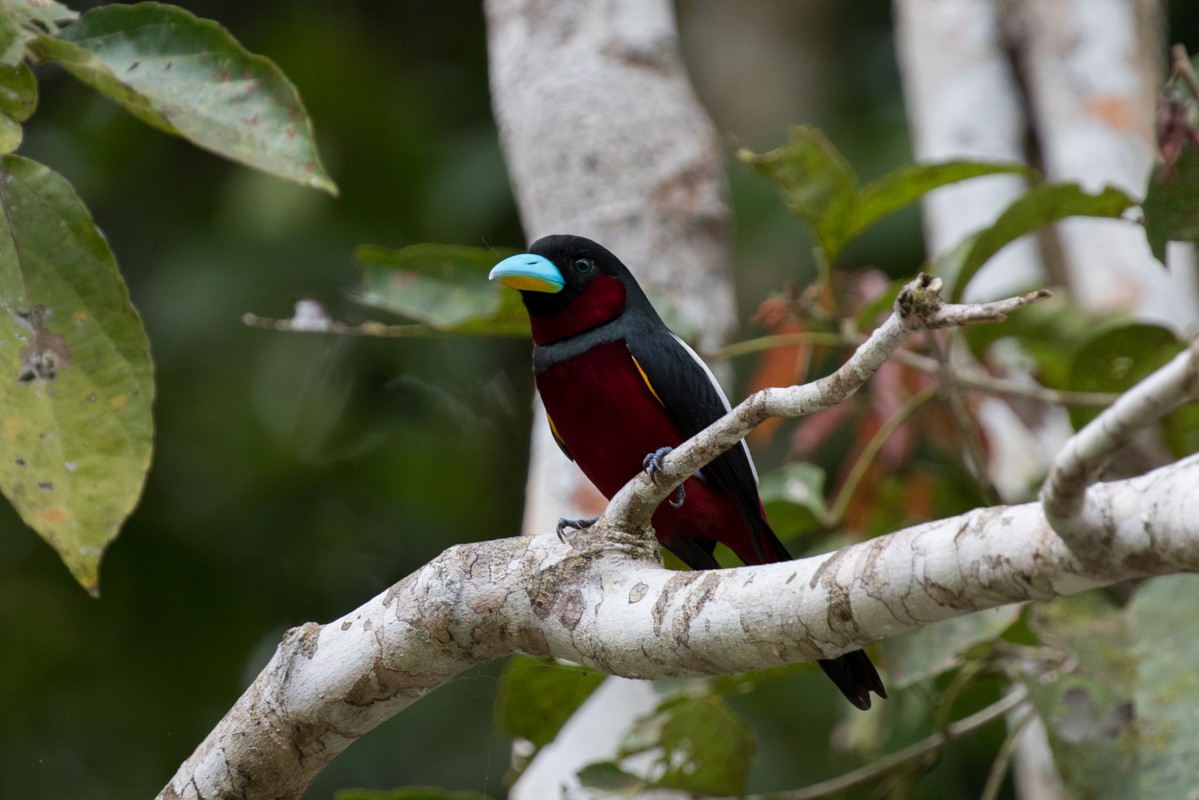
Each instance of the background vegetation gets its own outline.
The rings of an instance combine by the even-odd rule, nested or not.
[[[105,558],[99,602],[78,589],[55,554],[0,503],[0,798],[151,797],[262,666],[286,627],[339,616],[458,540],[504,536],[518,528],[530,421],[528,345],[520,340],[466,339],[373,340],[281,335],[242,326],[243,311],[287,317],[295,297],[313,292],[349,321],[381,316],[345,296],[359,277],[350,256],[364,242],[394,247],[429,241],[508,247],[523,243],[489,111],[484,23],[477,4],[212,0],[178,4],[226,26],[249,50],[272,57],[303,93],[327,168],[342,191],[337,199],[236,166],[149,128],[55,67],[39,68],[41,100],[20,151],[70,179],[110,241],[148,331],[158,374],[155,456],[142,502]],[[910,160],[885,1],[856,5],[781,0],[736,32],[721,26],[717,2],[680,2],[680,28],[699,91],[722,129],[758,151],[780,144],[788,122],[822,126],[866,180]],[[429,783],[502,795],[510,744],[492,724],[499,664],[437,692],[351,749],[309,793],[320,798],[341,787]],[[836,702],[815,672],[798,668],[766,677],[759,692],[732,700],[752,718],[760,746],[754,786],[799,784],[844,770],[824,741],[838,719]],[[779,202],[773,186],[730,158],[730,179],[737,218],[737,274],[744,319],[786,278],[802,283],[813,274],[807,233]],[[896,276],[911,273],[923,256],[916,212],[900,214],[850,248],[846,257]],[[925,793],[930,797],[976,792],[997,745],[994,732],[952,748]],[[1175,3],[1173,37],[1199,50],[1199,21]],[[765,469],[780,465],[785,449],[778,439],[758,460]],[[744,386],[753,360],[735,362]]]

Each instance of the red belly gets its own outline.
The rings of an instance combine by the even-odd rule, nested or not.
[[[580,468],[605,497],[610,498],[641,470],[645,456],[664,446],[674,447],[685,441],[681,431],[644,381],[623,340],[597,346],[581,355],[551,367],[537,377],[537,386],[553,426]],[[682,537],[702,537],[725,542],[744,560],[754,557],[745,522],[726,493],[714,490],[694,477],[685,481],[686,501],[679,510],[663,502],[652,519],[659,541],[668,546]]]

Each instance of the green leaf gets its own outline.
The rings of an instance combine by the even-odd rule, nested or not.
[[[1199,146],[1187,139],[1179,156],[1167,171],[1161,164],[1155,166],[1142,207],[1147,235],[1154,256],[1164,264],[1166,245],[1169,241],[1199,242]]]
[[[21,125],[10,117],[6,115],[0,114],[0,154],[10,153],[16,150],[19,146],[23,138],[23,129]]]
[[[755,737],[742,718],[729,708],[720,696],[678,697],[663,703],[655,713],[639,721],[626,739],[626,746],[622,746],[621,758],[645,752],[653,752],[658,762],[652,774],[660,775],[653,783],[656,787],[678,789],[698,794],[740,796],[744,794],[749,771],[756,749]]]
[[[389,790],[377,790],[353,788],[336,791],[334,795],[334,800],[486,800],[488,796],[470,791],[453,791],[437,787],[406,787]]]
[[[360,246],[355,252],[355,259],[363,269],[361,302],[428,324],[436,331],[490,335],[529,336],[528,318],[517,292],[490,281],[487,275],[494,264],[512,252],[453,245],[418,244],[397,251],[371,245]]]
[[[1025,662],[1023,680],[1035,708],[1045,722],[1057,766],[1073,796],[1118,800],[1141,796],[1135,791],[1138,753],[1137,731],[1133,721],[1133,700],[1137,665],[1132,653],[1133,639],[1121,610],[1112,606],[1098,591],[1034,606],[1029,619],[1030,626],[1038,635],[1045,652],[1056,654],[1038,669]]]
[[[927,270],[941,277],[953,287],[952,300],[959,301],[965,288],[981,266],[1008,244],[1023,236],[1060,219],[1075,216],[1116,218],[1136,203],[1126,193],[1109,186],[1097,194],[1090,194],[1075,183],[1056,184],[1044,183],[1032,187],[1012,203],[993,224],[970,236],[952,250],[937,259]]]
[[[24,47],[26,35],[22,30],[10,6],[0,1],[0,66],[13,67],[20,63],[24,57]]]
[[[971,325],[960,329],[972,352],[981,360],[987,360],[987,349],[999,340],[1010,338],[1018,342],[1022,350],[1034,359],[1038,370],[1037,377],[1042,384],[1056,389],[1067,389],[1073,353],[1095,334],[1098,321],[1081,310],[1074,301],[1062,292],[1021,309],[1020,313],[1012,315],[1001,325]]]
[[[1067,388],[1073,391],[1123,393],[1165,364],[1186,346],[1169,329],[1146,323],[1132,323],[1101,332],[1076,351],[1070,361],[1070,372]],[[1070,419],[1076,431],[1096,417],[1100,409],[1074,407],[1069,409]]]
[[[1192,575],[1174,575],[1154,579],[1141,585],[1127,609],[1130,630],[1134,633],[1137,664],[1136,715],[1140,739],[1139,797],[1154,798],[1189,797],[1199,785],[1199,762],[1194,758],[1195,744],[1199,739],[1199,674],[1194,667],[1199,661],[1199,637],[1195,637],[1195,608],[1199,607],[1199,577]]]
[[[585,667],[563,665],[553,661],[523,656],[514,656],[509,662],[500,683],[495,717],[500,730],[507,735],[526,739],[539,748],[552,741],[565,723],[605,678],[604,674]]]
[[[578,778],[583,786],[613,792],[626,792],[640,788],[645,784],[640,778],[622,770],[615,762],[609,761],[591,763],[578,772]]]
[[[42,34],[30,44],[40,58],[59,62],[76,77],[118,102],[141,120],[223,156],[283,178],[336,194],[336,186],[324,171],[317,152],[310,119],[294,86],[271,60],[248,52],[223,28],[177,7],[155,3],[113,4],[95,8],[64,29],[58,38]]]
[[[741,160],[777,185],[789,209],[811,225],[828,264],[833,264],[851,237],[850,228],[855,194],[860,183],[851,165],[818,128],[798,124],[788,129],[789,143],[765,154],[756,154],[744,148],[737,154]]]
[[[24,25],[38,24],[55,33],[58,29],[58,24],[78,19],[79,14],[56,0],[5,0],[8,9],[13,16]]]
[[[11,152],[17,149],[22,139],[22,128],[20,124],[31,116],[37,106],[37,83],[31,69],[23,62],[14,67],[10,67],[0,64],[0,154]]]
[[[796,462],[763,476],[759,489],[759,493],[775,531],[782,539],[787,540],[826,526],[829,520],[829,513],[824,495],[826,474],[824,470],[815,464]]]
[[[1033,170],[1019,163],[995,163],[968,161],[948,161],[937,163],[916,163],[903,166],[864,186],[857,192],[849,225],[849,237],[854,238],[883,218],[898,211],[923,197],[926,193],[946,185],[988,175],[1003,174],[1032,174]]]
[[[43,165],[10,154],[0,159],[0,201],[6,214],[0,229],[0,343],[0,406],[0,488],[28,524],[57,549],[73,575],[88,591],[97,592],[99,558],[139,499],[151,454],[153,373],[146,336],[108,245],[68,183]]]
[[[1019,618],[1022,606],[1017,603],[932,623],[883,643],[890,685],[898,690],[926,680],[963,665],[967,659],[966,652],[975,646],[995,640]]]
[[[18,122],[23,122],[30,118],[36,108],[38,96],[36,78],[28,65],[23,62],[14,67],[0,66],[0,112]]]

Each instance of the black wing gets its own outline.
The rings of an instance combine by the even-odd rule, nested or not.
[[[660,323],[649,330],[641,330],[627,341],[629,349],[649,387],[689,438],[729,411],[728,401],[711,372],[695,352]],[[752,533],[753,545],[762,562],[789,559],[789,554],[762,517],[754,470],[747,448],[744,441],[724,453],[703,468],[702,475],[713,485],[729,493]],[[849,701],[862,710],[871,707],[870,691],[885,699],[886,693],[881,680],[865,652],[860,649],[833,659],[822,659],[817,662]],[[713,569],[719,566],[712,553],[712,543],[682,540],[671,550],[693,569]]]
[[[709,369],[694,351],[656,319],[657,324],[642,326],[626,340],[629,350],[651,390],[659,399],[686,437],[691,437],[725,414],[730,408],[725,395]],[[746,444],[742,442],[719,456],[702,469],[701,475],[711,485],[729,494],[752,532],[754,548],[763,562],[790,558],[762,517],[755,473]]]

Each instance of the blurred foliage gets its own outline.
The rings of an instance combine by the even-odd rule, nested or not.
[[[817,240],[822,262],[834,266],[848,244],[884,218],[916,202],[926,193],[942,186],[980,176],[1010,173],[1028,173],[1030,169],[1020,164],[993,164],[963,161],[905,165],[862,187],[852,166],[820,130],[809,125],[794,125],[788,131],[789,143],[764,154],[756,154],[744,147],[738,157],[775,183],[788,207],[810,225]]]
[[[562,664],[550,660],[521,656],[516,656],[509,660],[502,679],[496,705],[496,725],[508,736],[527,740],[538,749],[553,741],[562,726],[603,680],[604,674],[582,666]]]
[[[327,166],[342,191],[337,200],[231,164],[146,126],[54,65],[35,67],[41,96],[37,112],[25,124],[21,155],[48,165],[73,185],[109,242],[145,325],[156,366],[155,455],[140,504],[107,554],[100,602],[88,598],[6,504],[0,506],[0,633],[11,656],[0,686],[0,797],[152,797],[259,670],[287,626],[337,617],[458,541],[507,535],[519,527],[531,392],[526,344],[496,340],[387,342],[286,336],[245,328],[239,321],[244,311],[285,312],[299,294],[316,294],[346,318],[363,313],[341,294],[357,277],[350,255],[363,240],[395,247],[432,240],[518,245],[522,240],[490,116],[482,10],[461,8],[448,26],[443,11],[382,3],[229,2],[182,2],[189,12],[220,21],[249,51],[268,55],[303,93]],[[430,784],[501,794],[509,744],[491,731],[498,665],[463,676],[350,750],[311,791],[318,798],[340,787]]]
[[[4,213],[0,269],[1,337],[23,345],[3,361],[17,380],[0,383],[0,409],[13,455],[0,470],[0,487],[29,525],[57,549],[78,581],[93,595],[99,592],[99,559],[141,494],[151,449],[153,376],[145,333],[107,243],[68,181],[37,162],[9,154],[2,163],[0,200]],[[222,27],[176,7],[152,2],[95,7],[74,20],[74,12],[22,0],[0,6],[0,27],[24,45],[28,62],[59,64],[150,125],[272,174],[336,193],[317,156],[311,125],[296,90],[269,59],[247,53]],[[14,48],[4,47],[1,142],[3,152],[17,148],[24,137],[21,127],[36,107],[36,81],[26,62],[10,65]]]
[[[357,248],[355,257],[363,272],[360,302],[426,323],[431,332],[470,333],[484,335],[529,335],[529,321],[519,295],[488,279],[489,270],[499,260],[515,251],[445,245],[421,244],[394,251],[368,245]]]
[[[520,524],[531,392],[526,342],[496,338],[355,339],[281,335],[245,328],[238,320],[249,309],[283,317],[298,295],[318,295],[338,318],[359,323],[366,311],[341,295],[358,277],[349,256],[362,241],[384,243],[357,253],[382,298],[398,282],[434,298],[469,296],[486,315],[507,313],[483,295],[480,269],[522,241],[489,111],[483,17],[477,5],[445,10],[384,2],[195,0],[180,5],[229,29],[248,52],[267,54],[303,93],[325,161],[342,194],[338,200],[233,165],[153,131],[51,65],[15,70],[24,34],[1,21],[0,147],[48,165],[74,186],[114,249],[150,340],[157,373],[155,458],[142,499],[104,565],[105,599],[88,600],[9,508],[0,508],[0,636],[12,657],[0,686],[0,797],[122,798],[154,794],[262,666],[287,626],[338,616],[457,541],[508,535]],[[1173,646],[1195,588],[1181,578],[1146,583],[1123,608],[1100,593],[1016,615],[1012,608],[936,625],[880,648],[900,691],[868,714],[851,713],[812,666],[688,683],[631,731],[621,754],[585,772],[592,784],[628,785],[623,756],[656,757],[661,784],[708,792],[771,791],[833,777],[933,734],[946,723],[997,702],[1010,675],[1026,682],[1075,788],[1120,789],[1131,779],[1118,768],[1135,758],[1141,785],[1168,796],[1186,743],[1194,658]],[[788,119],[812,119],[800,163],[828,172],[815,203],[797,186],[783,187],[825,253],[811,260],[772,185],[742,166],[731,169],[740,273],[746,312],[775,290],[761,325],[777,335],[840,337],[869,329],[895,292],[891,281],[922,261],[913,201],[935,185],[996,169],[990,165],[892,166],[909,158],[885,2],[855,6],[779,3],[772,13],[784,23],[738,47],[723,47],[734,30],[703,31],[718,10],[679,5],[685,48],[727,61],[768,52],[771,37],[783,37],[779,58],[795,58],[790,37],[815,36],[829,42],[822,104],[807,114],[775,102]],[[896,364],[851,406],[762,440],[764,478],[768,510],[793,537],[858,537],[974,507],[986,494],[962,457],[963,417],[938,400],[924,403],[891,427],[902,402],[928,390],[932,377]],[[344,786],[338,800],[502,796],[513,734],[544,743],[595,682],[595,674],[520,660],[500,680],[500,664],[473,670],[351,747],[308,793],[321,798]],[[1090,388],[1117,391],[1130,376],[1103,348],[1110,330],[1055,300],[966,334],[976,358],[1004,339],[1018,339],[1045,385],[1067,388],[1079,352],[1114,366]],[[995,724],[848,796],[977,797],[1004,734]],[[1119,214],[1126,198],[1051,186],[958,253],[957,291],[987,257],[1024,230],[1069,213]],[[853,345],[814,339],[756,377],[822,375]],[[808,286],[819,261],[855,269],[823,274],[814,291],[776,291],[786,281]],[[776,137],[781,124],[730,126],[746,142]],[[1195,426],[1177,425],[1175,452],[1196,449]],[[472,245],[440,263],[430,240]],[[844,499],[844,517],[833,531],[826,490]],[[556,708],[535,727],[527,712],[543,700]],[[717,119],[738,119],[739,109],[712,101]],[[1145,209],[1151,234],[1169,214]],[[773,74],[802,72],[780,60]],[[1178,345],[1150,333],[1164,352]]]
[[[1159,102],[1158,133],[1160,158],[1154,167],[1143,206],[1148,239],[1155,256],[1164,263],[1166,244],[1170,241],[1199,242],[1199,139],[1199,78],[1196,74],[1199,56],[1187,59],[1185,48],[1178,44],[1173,51],[1173,69]]]
[[[487,796],[474,792],[467,791],[461,792],[447,790],[435,787],[409,787],[404,789],[386,790],[349,789],[336,792],[333,796],[335,800],[487,800]]]
[[[586,765],[578,775],[584,786],[630,793],[657,788],[679,790],[698,795],[743,796],[756,748],[755,736],[741,715],[734,712],[720,695],[707,692],[708,681],[684,681],[677,685],[653,711],[635,720],[625,735],[613,759]],[[623,764],[627,760],[638,762],[634,772],[627,770]]]

